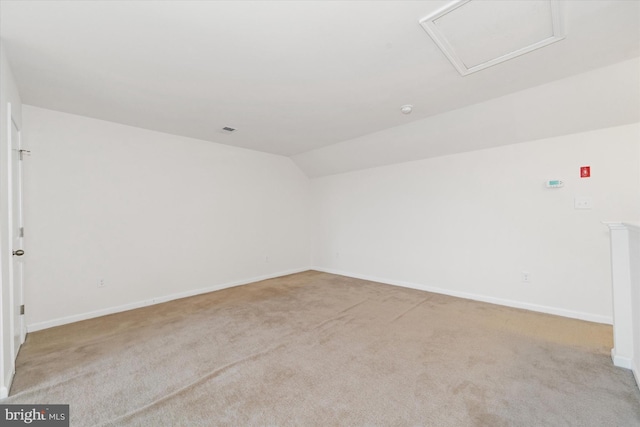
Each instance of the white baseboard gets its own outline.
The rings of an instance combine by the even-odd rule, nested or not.
[[[310,270],[308,268],[294,269],[288,270],[272,274],[254,277],[237,281],[220,284],[204,288],[200,288],[174,294],[158,297],[94,311],[83,313],[31,324],[27,325],[27,332],[33,332],[53,327],[107,315],[179,299],[211,292],[274,278],[302,272]]]
[[[32,332],[79,321],[130,310],[164,302],[206,293],[251,283],[306,271],[310,269],[350,277],[371,281],[436,293],[518,308],[599,323],[612,324],[613,320],[610,316],[602,316],[545,306],[469,293],[449,290],[444,288],[359,274],[328,268],[317,267],[294,269],[280,272],[212,286],[159,297],[94,311],[50,320],[27,325],[27,331]]]
[[[0,386],[0,400],[7,398],[12,385],[13,380],[15,376],[15,369],[12,369],[6,385]]]
[[[443,288],[409,282],[383,278],[372,276],[319,267],[312,267],[313,270],[381,283],[420,290],[484,302],[549,314],[604,324],[613,324],[613,320],[611,316],[604,316],[552,307],[511,300],[470,293],[451,290]]]
[[[631,358],[622,356],[616,354],[615,349],[614,347],[611,351],[611,356],[613,363],[615,366],[633,370],[635,371],[633,368],[633,362]]]

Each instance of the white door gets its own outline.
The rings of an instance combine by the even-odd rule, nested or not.
[[[13,327],[12,354],[14,362],[21,345],[25,339],[24,317],[22,308],[23,302],[23,261],[24,257],[23,242],[24,231],[23,216],[22,189],[22,162],[24,152],[21,145],[21,135],[20,131],[12,116],[11,121],[11,130],[10,143],[12,156],[11,157],[11,181],[12,225],[12,249],[13,253],[12,262],[12,273],[11,300],[12,302],[11,315]]]

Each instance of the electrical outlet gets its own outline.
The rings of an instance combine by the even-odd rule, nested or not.
[[[526,271],[523,271],[522,274],[522,282],[525,283],[530,283],[531,281],[531,273]]]
[[[105,287],[105,280],[103,278],[99,278],[98,280],[97,278],[97,286],[98,288],[102,288]]]

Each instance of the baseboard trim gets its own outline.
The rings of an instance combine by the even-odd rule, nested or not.
[[[604,316],[552,307],[499,298],[476,294],[451,290],[443,288],[409,282],[371,276],[315,266],[311,269],[318,271],[371,281],[430,292],[468,299],[494,304],[560,316],[604,324],[613,325],[613,320],[611,316]]]
[[[31,324],[27,326],[27,332],[33,332],[54,327],[89,319],[117,313],[179,299],[207,293],[229,288],[234,287],[302,272],[310,270],[308,268],[295,269],[287,270],[272,274],[258,276],[250,278],[187,291],[149,299],[93,311]]]
[[[635,370],[633,366],[633,362],[631,358],[622,356],[616,354],[615,349],[614,347],[611,351],[611,356],[613,363],[615,366],[625,368],[634,371],[634,376],[635,374]]]
[[[7,382],[6,385],[0,386],[0,400],[6,399],[9,395],[9,392],[11,388],[13,380],[15,376],[15,368],[13,368],[10,374]]]

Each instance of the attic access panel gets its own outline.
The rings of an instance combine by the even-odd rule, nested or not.
[[[518,0],[514,1],[494,0],[456,0],[418,21],[459,72],[463,76],[479,71],[563,39],[565,35],[559,0]]]

